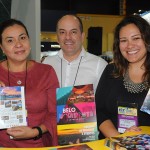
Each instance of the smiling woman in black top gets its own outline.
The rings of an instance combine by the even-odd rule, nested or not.
[[[130,15],[132,16],[127,16],[116,26],[114,34],[114,41],[113,48],[114,58],[113,63],[109,64],[105,69],[99,82],[96,93],[97,120],[98,126],[100,132],[99,137],[100,139],[106,137],[115,136],[119,134],[118,129],[118,108],[117,103],[120,102],[133,103],[137,104],[138,118],[138,126],[150,126],[150,116],[146,113],[142,112],[140,109],[147,94],[149,88],[150,82],[150,27],[149,23],[138,15]],[[138,131],[141,129],[137,126],[131,126],[124,132],[131,131]]]

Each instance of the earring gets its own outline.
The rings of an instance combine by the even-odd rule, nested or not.
[[[3,51],[3,56],[5,56],[5,52],[3,50],[2,53]]]

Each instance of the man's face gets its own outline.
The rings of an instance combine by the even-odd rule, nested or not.
[[[70,16],[68,15],[64,17],[59,21],[57,31],[58,44],[59,43],[62,50],[63,50],[64,54],[74,56],[72,55],[76,55],[80,53],[82,49],[82,45],[84,38],[84,33],[81,33],[78,19],[73,16]]]

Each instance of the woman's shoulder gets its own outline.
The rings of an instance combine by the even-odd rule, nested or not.
[[[107,65],[105,69],[106,70],[110,72],[112,72],[115,68],[115,64],[113,63],[111,63]]]
[[[48,70],[46,71],[53,70],[53,67],[52,66],[48,64],[44,64],[39,62],[37,62],[33,60],[32,61],[33,65],[34,63],[33,68],[39,71],[42,71],[43,70],[45,71]]]
[[[5,60],[1,60],[0,63],[0,69],[4,71],[7,71],[8,69],[7,61]]]

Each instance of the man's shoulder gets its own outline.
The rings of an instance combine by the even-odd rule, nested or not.
[[[95,62],[99,62],[102,63],[107,64],[107,63],[104,59],[99,56],[92,54],[88,52],[86,53],[87,59],[91,60]]]
[[[52,56],[47,56],[42,63],[45,64],[50,64],[54,62],[54,63],[58,61],[58,55],[54,55]]]

